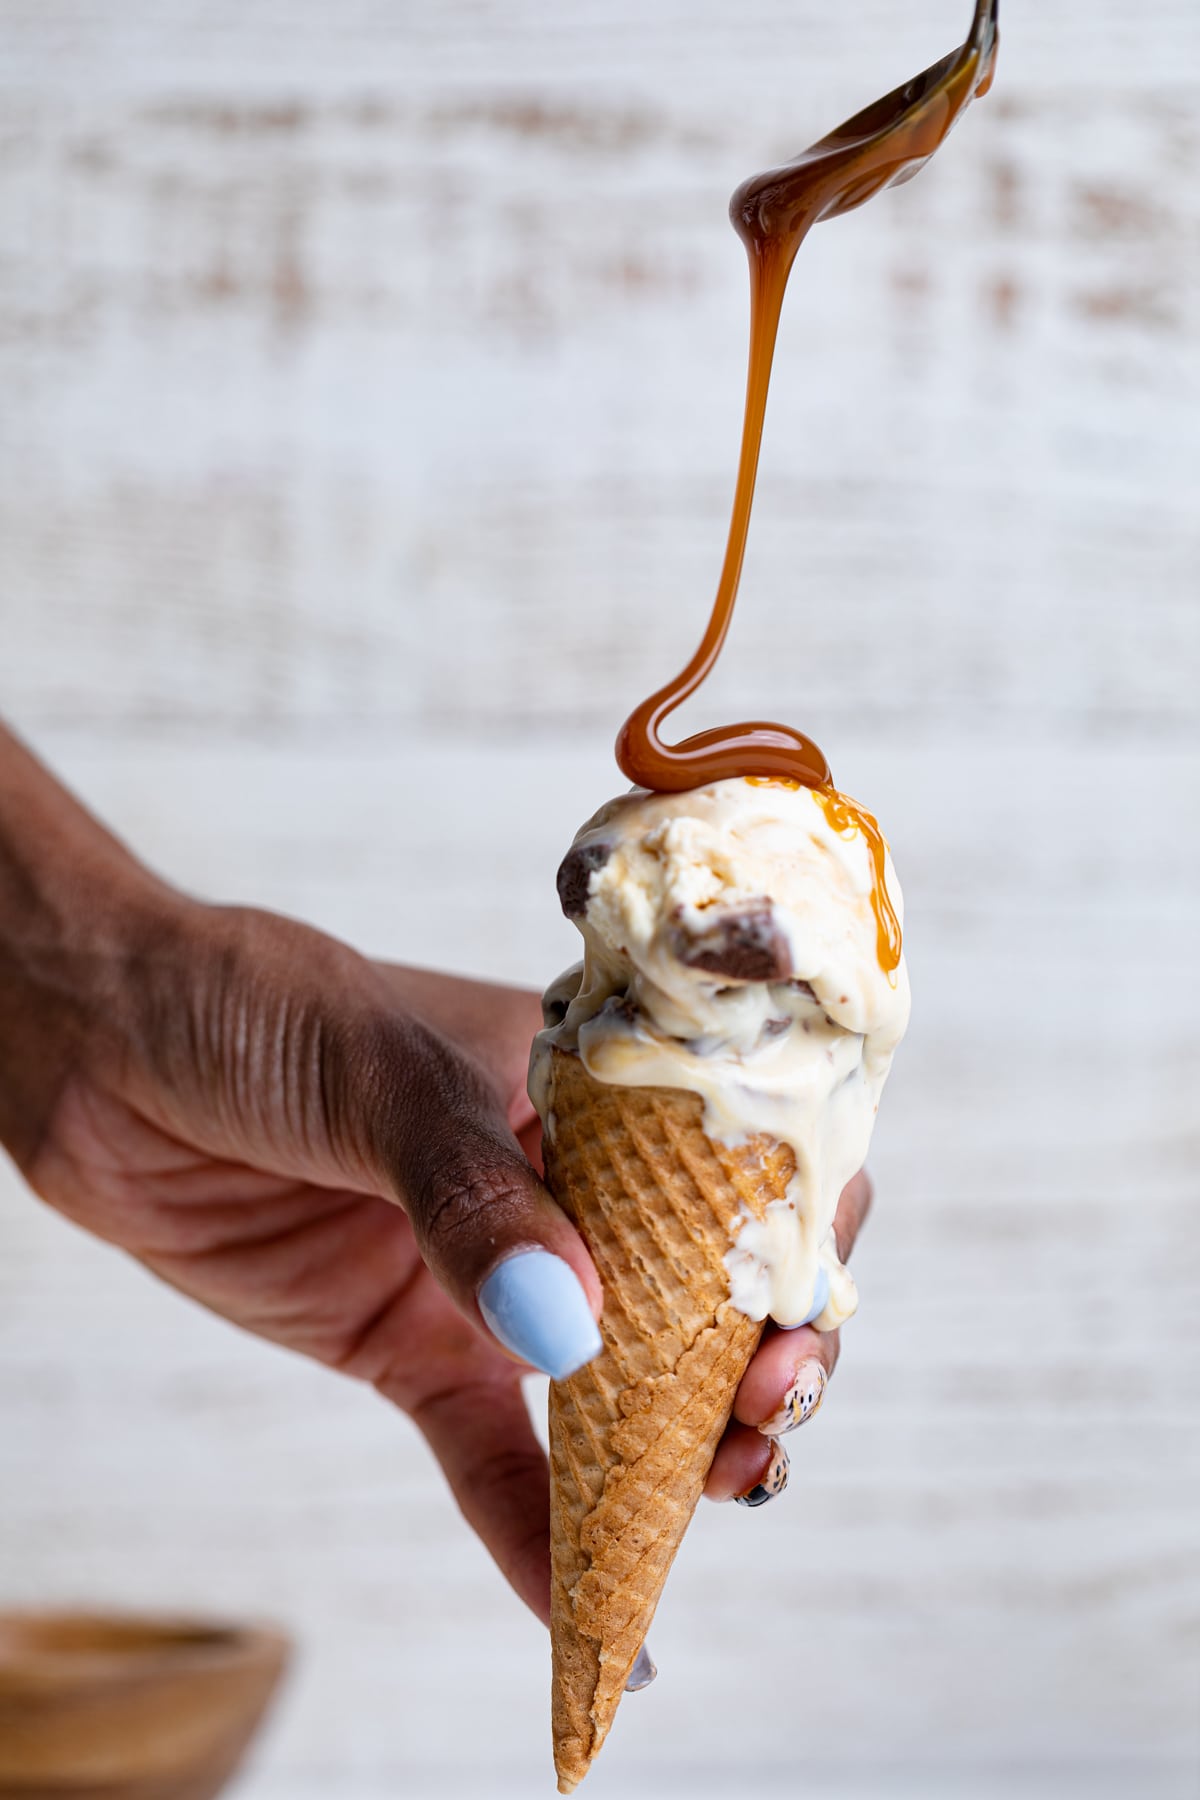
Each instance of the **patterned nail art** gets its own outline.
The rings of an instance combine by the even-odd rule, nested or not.
[[[813,1359],[800,1365],[778,1411],[758,1427],[764,1435],[775,1437],[788,1433],[803,1424],[819,1410],[824,1396],[827,1378],[823,1366]]]
[[[785,1448],[776,1440],[771,1438],[771,1454],[769,1464],[760,1481],[745,1494],[735,1496],[738,1505],[750,1508],[761,1506],[783,1492],[788,1483],[789,1463]]]

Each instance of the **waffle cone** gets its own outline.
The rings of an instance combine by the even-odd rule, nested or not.
[[[576,1055],[554,1049],[551,1079],[552,1132],[547,1134],[546,1170],[549,1187],[586,1240],[604,1285],[603,1350],[586,1368],[550,1388],[553,1734],[560,1793],[570,1793],[586,1773],[606,1736],[727,1422],[739,1384],[763,1327],[733,1307],[724,1259],[746,1210],[759,1217],[769,1202],[782,1197],[796,1165],[790,1148],[761,1137],[733,1150],[704,1134],[700,1097],[677,1089],[621,1087],[593,1080]]]

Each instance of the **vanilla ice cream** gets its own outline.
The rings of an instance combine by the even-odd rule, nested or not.
[[[883,908],[898,929],[902,902],[889,854],[878,871],[864,827],[846,821],[863,816],[826,790],[737,778],[681,793],[632,792],[604,806],[579,832],[558,873],[561,903],[584,937],[584,958],[548,988],[530,1069],[530,1093],[548,1134],[555,1132],[549,1074],[553,1048],[577,1053],[591,1076],[606,1084],[687,1089],[702,1097],[708,1138],[734,1146],[760,1134],[789,1145],[797,1165],[785,1199],[771,1202],[762,1220],[746,1215],[727,1259],[732,1301],[747,1316],[795,1326],[821,1301],[816,1327],[832,1330],[856,1309],[855,1285],[839,1259],[831,1227],[841,1190],[865,1159],[882,1088],[910,1012],[905,961],[881,955]]]

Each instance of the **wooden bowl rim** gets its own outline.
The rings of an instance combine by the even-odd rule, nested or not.
[[[159,1614],[81,1608],[56,1610],[22,1609],[0,1611],[0,1695],[30,1690],[103,1688],[122,1685],[130,1679],[252,1667],[281,1672],[291,1648],[287,1634],[272,1624],[187,1614]],[[87,1644],[88,1631],[97,1633],[98,1642]]]

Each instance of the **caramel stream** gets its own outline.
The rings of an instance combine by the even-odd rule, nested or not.
[[[732,196],[729,216],[749,255],[751,295],[749,362],[741,449],[729,534],[716,597],[703,639],[685,669],[636,708],[620,730],[616,746],[617,765],[633,784],[655,791],[678,791],[737,776],[790,781],[815,789],[831,826],[838,831],[862,830],[870,848],[875,869],[874,898],[881,966],[890,972],[900,961],[900,929],[885,888],[883,837],[873,816],[834,789],[826,756],[809,737],[783,724],[757,721],[707,729],[671,746],[659,735],[664,720],[704,682],[720,655],[732,618],[747,541],[775,343],[786,284],[799,246],[814,224],[852,210],[883,189],[911,178],[939,147],[974,96],[985,94],[992,83],[997,47],[996,0],[978,0],[966,43],[915,78],[859,113],[786,165],[749,178]]]

